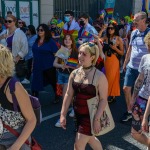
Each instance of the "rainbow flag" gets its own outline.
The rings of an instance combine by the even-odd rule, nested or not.
[[[91,38],[93,35],[87,31],[85,31],[82,33],[82,37]]]
[[[77,67],[78,63],[78,59],[73,58],[69,58],[66,64],[68,66],[73,67]]]
[[[114,8],[107,8],[105,9],[107,13],[107,17],[109,18],[112,18],[113,16]]]
[[[106,13],[104,9],[99,11],[99,15],[105,17]]]

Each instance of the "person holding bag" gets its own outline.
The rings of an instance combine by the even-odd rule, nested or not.
[[[99,105],[93,121],[93,129],[95,133],[96,134],[100,132],[101,130],[100,119],[107,104],[107,100],[108,84],[107,80],[104,74],[94,67],[99,56],[99,49],[97,45],[91,42],[87,43],[85,43],[79,47],[79,54],[78,56],[80,67],[72,72],[69,78],[68,86],[67,89],[63,102],[60,119],[60,123],[63,129],[66,129],[66,115],[71,102],[74,96],[73,107],[74,105],[75,116],[77,120],[76,125],[77,130],[76,137],[74,145],[74,150],[76,150],[80,149],[84,150],[87,144],[89,143],[93,150],[102,150],[102,146],[100,142],[92,133],[91,125],[90,120],[90,116],[88,107],[87,100],[96,96],[96,92],[98,89],[99,97]]]
[[[28,142],[27,141],[31,143],[31,138],[30,136],[35,127],[36,123],[36,119],[31,104],[28,94],[20,83],[18,81],[15,85],[15,92],[14,92],[18,102],[19,106],[19,111],[18,112],[14,111],[12,96],[10,92],[9,83],[14,73],[15,64],[14,63],[13,57],[9,49],[2,45],[0,45],[0,95],[1,99],[0,100],[0,130],[0,136],[1,134],[0,143],[0,147],[4,147],[8,150],[31,150],[31,148],[28,144],[24,144]],[[19,137],[12,133],[13,130],[17,132],[19,136]],[[28,111],[26,111],[26,108],[28,108]],[[11,128],[11,131],[8,129]]]

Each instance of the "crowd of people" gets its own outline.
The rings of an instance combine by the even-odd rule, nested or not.
[[[98,14],[95,21],[91,23],[87,14],[82,14],[76,19],[73,11],[66,11],[64,14],[64,23],[55,13],[54,17],[49,20],[47,24],[42,23],[36,28],[32,25],[26,26],[25,22],[8,13],[5,19],[0,18],[0,97],[1,95],[0,104],[0,126],[7,125],[19,132],[18,138],[10,133],[5,127],[0,133],[3,136],[0,140],[0,146],[4,146],[9,150],[30,150],[31,148],[24,142],[28,139],[31,143],[31,134],[35,127],[36,123],[36,118],[33,111],[29,97],[22,84],[31,84],[32,95],[39,98],[39,92],[43,90],[46,86],[51,85],[55,96],[53,103],[57,104],[62,98],[63,102],[60,117],[54,126],[66,129],[66,116],[71,105],[72,110],[69,116],[74,117],[76,136],[74,146],[74,150],[84,150],[87,143],[95,150],[103,150],[102,146],[99,140],[92,134],[91,129],[90,117],[87,100],[96,96],[97,90],[100,101],[98,108],[93,121],[93,129],[95,133],[101,132],[100,119],[107,104],[115,102],[120,94],[121,89],[120,84],[120,74],[125,72],[123,89],[127,106],[127,110],[120,119],[123,123],[132,119],[132,126],[131,133],[133,138],[139,142],[146,145],[150,149],[150,140],[145,133],[149,132],[150,98],[150,90],[149,86],[150,78],[150,30],[147,24],[147,14],[144,12],[139,12],[134,15],[134,19],[130,22],[125,18],[121,18],[119,22],[112,18],[106,20],[103,15]],[[9,83],[13,77],[17,77],[18,81],[15,86],[15,93],[18,103],[19,113],[14,110],[12,97]]]

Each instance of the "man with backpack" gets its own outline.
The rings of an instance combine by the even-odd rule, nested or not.
[[[144,42],[144,38],[147,33],[150,32],[150,29],[146,27],[147,14],[144,12],[137,12],[139,13],[135,14],[133,22],[134,22],[136,28],[137,29],[132,32],[129,45],[123,67],[124,71],[126,71],[124,83],[123,90],[124,90],[125,98],[127,106],[127,111],[123,116],[121,119],[121,121],[126,122],[132,118],[131,111],[132,113],[132,108],[130,107],[130,103],[132,96],[131,92],[132,88],[134,85],[135,81],[138,76],[139,72],[138,71],[139,66],[142,56],[148,53],[146,46]]]

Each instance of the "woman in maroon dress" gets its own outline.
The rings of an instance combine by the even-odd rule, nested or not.
[[[62,128],[66,129],[66,115],[71,102],[73,97],[74,97],[74,103],[73,101],[75,114],[77,121],[77,132],[74,146],[74,150],[84,150],[86,146],[87,142],[91,146],[93,150],[102,150],[102,146],[100,142],[96,137],[92,135],[91,130],[90,117],[87,102],[87,100],[96,96],[96,88],[100,96],[99,97],[100,101],[98,109],[94,119],[93,124],[94,132],[97,133],[101,130],[100,122],[100,118],[107,103],[107,98],[108,84],[105,75],[94,67],[99,56],[99,50],[97,46],[93,43],[89,42],[91,43],[86,43],[80,46],[79,51],[78,60],[79,58],[79,63],[81,67],[73,71],[70,76],[68,86],[63,102],[61,113],[60,121]]]

